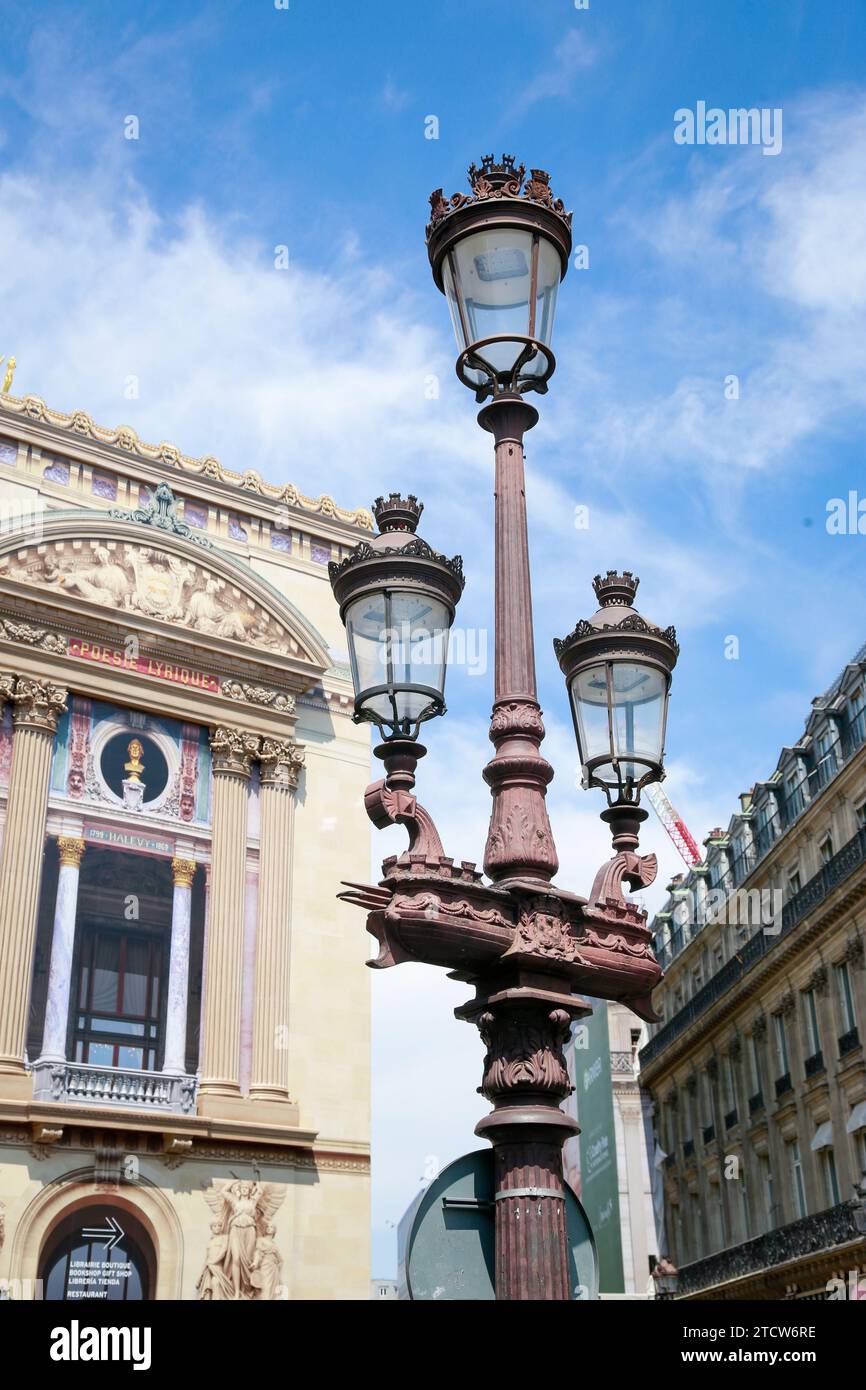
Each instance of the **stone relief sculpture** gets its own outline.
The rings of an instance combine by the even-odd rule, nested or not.
[[[207,635],[255,645],[281,655],[301,655],[298,644],[265,609],[241,596],[235,587],[203,565],[182,559],[157,547],[125,543],[111,546],[94,540],[85,546],[58,540],[37,553],[30,547],[10,556],[0,557],[0,575],[25,584],[61,592],[74,593],[91,602],[120,611],[135,612],[185,626]]]
[[[203,1194],[216,1219],[211,1223],[211,1235],[202,1272],[196,1286],[201,1300],[274,1300],[278,1298],[283,1262],[275,1243],[275,1227],[271,1219],[284,1201],[285,1186],[244,1180],[215,1180],[211,1190],[204,1190]]]

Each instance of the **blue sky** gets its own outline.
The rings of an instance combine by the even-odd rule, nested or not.
[[[434,5],[336,0],[224,3],[33,3],[3,6],[0,79],[0,353],[17,352],[16,388],[202,454],[359,505],[390,486],[421,493],[426,538],[465,557],[468,580],[459,623],[487,631],[492,611],[489,440],[475,427],[473,399],[455,380],[448,313],[430,278],[423,238],[429,191],[464,189],[467,163],[503,149],[547,170],[574,215],[575,240],[590,247],[589,270],[571,270],[561,290],[555,344],[559,367],[527,449],[540,688],[556,775],[550,802],[565,883],[580,890],[608,850],[595,796],[579,792],[566,701],[549,642],[594,609],[589,580],[600,567],[629,566],[643,577],[638,603],[655,621],[676,623],[683,646],[670,709],[668,790],[698,838],[730,816],[739,792],[773,769],[780,745],[797,737],[810,702],[866,638],[862,593],[864,537],[827,535],[827,500],[865,487],[862,446],[866,401],[866,8],[858,1],[696,4],[694,0],[594,0],[582,11],[569,0],[445,0]],[[375,977],[374,1273],[393,1271],[393,1227],[425,1170],[472,1146],[481,1050],[474,1032],[449,1016],[466,991],[417,966]],[[481,779],[491,676],[451,670],[448,718],[430,731],[421,784],[451,854],[480,858],[488,801]],[[783,150],[773,158],[757,147],[676,145],[673,112],[697,104],[783,109]],[[679,862],[656,826],[645,837],[661,858],[661,884]],[[274,271],[274,246],[289,247],[289,271]],[[123,398],[126,375],[140,377],[140,399]],[[139,117],[139,140],[122,138],[127,115]],[[589,529],[574,528],[575,507],[589,508]],[[739,377],[739,400],[724,398],[728,375]],[[424,139],[427,116],[438,117],[439,139]],[[739,638],[739,659],[724,658],[728,636]],[[431,373],[442,383],[436,400],[424,388]]]

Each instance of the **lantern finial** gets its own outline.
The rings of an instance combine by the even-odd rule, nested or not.
[[[593,581],[593,587],[598,601],[601,607],[614,606],[632,607],[640,581],[638,577],[626,570],[621,574],[613,570],[608,570],[605,576],[596,575]]]

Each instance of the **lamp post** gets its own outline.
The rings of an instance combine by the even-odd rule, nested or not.
[[[457,375],[477,395],[480,425],[493,435],[495,454],[495,671],[490,737],[496,751],[483,773],[493,799],[482,874],[473,863],[447,857],[434,824],[414,795],[419,723],[444,711],[445,648],[464,579],[459,557],[449,561],[415,534],[421,504],[395,495],[374,505],[381,533],[329,569],[347,631],[355,690],[355,717],[378,725],[386,777],[368,787],[364,804],[374,825],[403,824],[409,832],[409,850],[385,860],[380,885],[347,884],[342,898],[368,909],[367,929],[380,945],[374,969],[414,960],[443,966],[476,992],[455,1014],[478,1027],[487,1049],[481,1091],[494,1107],[475,1129],[494,1146],[497,1299],[564,1300],[572,1298],[561,1145],[579,1126],[559,1108],[571,1089],[563,1051],[573,1021],[591,1011],[579,991],[624,1002],[645,1019],[655,1020],[649,996],[662,974],[652,952],[645,913],[623,895],[622,885],[647,886],[656,876],[655,856],[637,854],[640,788],[660,776],[667,697],[676,651],[675,634],[649,625],[632,606],[637,583],[629,573],[595,580],[601,609],[555,646],[570,692],[585,782],[607,790],[615,856],[599,870],[587,899],[551,883],[559,865],[545,802],[553,770],[539,751],[545,732],[537,697],[524,480],[523,436],[539,419],[526,394],[546,391],[555,364],[550,344],[557,290],[571,252],[570,216],[551,191],[547,174],[488,157],[469,170],[471,194],[432,194],[427,240],[434,280],[448,300],[458,344]],[[393,650],[395,613],[404,614],[404,643]]]

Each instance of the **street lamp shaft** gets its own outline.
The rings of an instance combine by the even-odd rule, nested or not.
[[[523,435],[537,422],[537,411],[518,396],[498,396],[481,410],[478,422],[493,434],[495,442],[495,647],[494,703],[489,736],[497,751],[483,773],[494,795],[484,861],[485,872],[496,882],[519,878],[548,882],[557,871],[558,861],[546,807],[546,788],[554,772],[538,750],[545,733],[537,698],[526,504]]]

